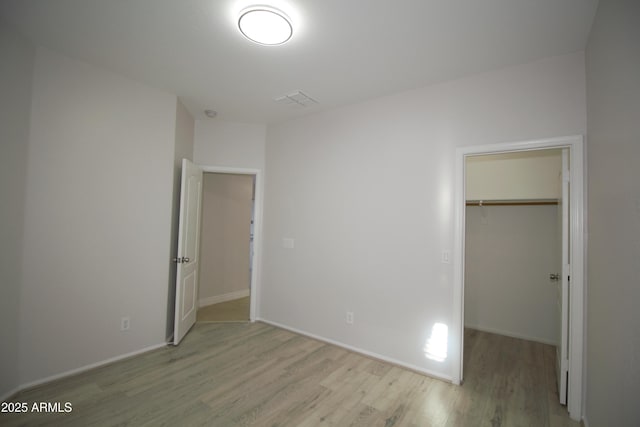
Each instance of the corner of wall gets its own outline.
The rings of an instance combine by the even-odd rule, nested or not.
[[[3,276],[3,289],[0,301],[0,343],[0,401],[13,394],[19,386],[20,294],[23,280],[22,269],[24,238],[24,217],[26,186],[29,132],[35,48],[29,41],[10,29],[8,25],[0,20],[0,55],[4,64],[0,69],[0,91],[3,95],[0,99],[0,193],[3,199],[0,211],[0,233],[2,244],[0,248],[0,270]]]

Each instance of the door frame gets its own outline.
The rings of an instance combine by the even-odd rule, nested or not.
[[[263,171],[259,169],[209,165],[198,165],[204,173],[238,174],[243,175],[251,175],[255,177],[254,224],[253,255],[251,265],[250,304],[250,309],[249,318],[250,322],[254,322],[258,317],[257,303],[261,285],[261,260],[262,238],[263,197],[264,186],[263,179]]]
[[[571,419],[582,420],[583,396],[583,362],[585,323],[584,313],[585,301],[585,262],[586,256],[585,233],[585,164],[583,135],[574,135],[549,139],[460,147],[456,149],[455,159],[454,244],[453,309],[452,330],[457,336],[452,337],[451,379],[454,384],[460,384],[463,378],[464,320],[465,234],[465,160],[467,156],[547,149],[570,148],[570,180],[571,186],[570,199],[570,245],[571,283],[569,303],[569,387],[567,408]]]

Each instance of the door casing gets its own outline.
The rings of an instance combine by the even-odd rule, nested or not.
[[[585,162],[583,137],[578,135],[547,139],[462,147],[456,148],[455,169],[454,251],[453,261],[454,272],[453,293],[453,309],[451,347],[451,379],[454,384],[460,384],[463,378],[464,305],[465,201],[465,156],[546,149],[569,148],[570,156],[570,180],[571,184],[570,205],[570,251],[571,277],[569,305],[569,387],[567,407],[570,417],[575,420],[583,419],[583,355],[584,351],[585,263],[586,256],[585,235]]]

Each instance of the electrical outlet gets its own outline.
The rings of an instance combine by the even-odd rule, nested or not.
[[[130,329],[130,319],[127,315],[127,317],[122,317],[121,322],[121,331],[126,331]]]
[[[346,323],[349,324],[353,324],[354,322],[354,313],[349,311],[347,311],[346,314]]]

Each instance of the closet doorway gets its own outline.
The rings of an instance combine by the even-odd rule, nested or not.
[[[465,336],[464,345],[466,381],[468,386],[492,384],[487,394],[505,405],[503,417],[508,420],[514,401],[529,401],[533,412],[544,414],[564,412],[560,404],[566,404],[566,364],[561,363],[567,356],[559,351],[566,347],[566,320],[567,312],[563,310],[563,284],[560,280],[565,222],[560,217],[566,213],[563,209],[563,149],[552,149],[508,153],[468,156],[465,163],[466,208],[465,213],[465,263],[464,302]]]
[[[254,228],[255,200],[255,175],[244,174],[209,172],[205,171],[203,178],[202,211],[201,216],[198,304],[197,322],[245,322],[250,320],[250,306]]]
[[[499,154],[471,156],[466,158],[465,261],[465,327],[546,344],[558,345],[559,318],[557,304],[561,255],[558,243],[562,232],[558,209],[561,192],[562,149],[551,149]]]
[[[584,235],[584,157],[583,139],[580,135],[543,140],[494,144],[482,146],[461,147],[456,150],[456,184],[454,238],[454,315],[452,323],[452,339],[451,343],[452,357],[452,383],[459,384],[464,379],[465,311],[465,284],[467,275],[465,253],[467,195],[466,174],[466,159],[472,156],[510,153],[552,149],[567,149],[567,162],[570,166],[569,170],[562,178],[571,184],[567,216],[569,220],[566,228],[569,232],[567,250],[568,263],[563,268],[563,272],[557,271],[546,272],[547,278],[549,274],[559,273],[567,285],[570,277],[571,289],[564,296],[566,304],[567,340],[566,345],[567,359],[566,363],[567,407],[571,419],[580,419],[582,412],[582,389],[584,322],[584,260],[585,256]],[[487,213],[478,212],[477,219],[480,223],[490,221]],[[486,357],[491,357],[481,352]]]

